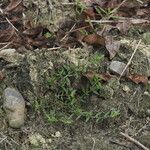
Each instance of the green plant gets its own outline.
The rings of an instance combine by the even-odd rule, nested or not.
[[[76,5],[76,10],[77,14],[81,14],[87,7],[86,5],[79,0],[77,0],[75,1]]]
[[[92,93],[99,95],[99,93],[102,87],[101,82],[101,81],[100,77],[96,76],[95,76],[90,80],[90,84],[89,91]]]
[[[47,32],[43,35],[47,38],[52,38],[53,37],[53,33]]]
[[[103,119],[114,118],[120,115],[120,111],[114,108],[109,111],[107,112],[101,112],[95,113],[97,114],[93,117],[95,118],[97,123],[100,121],[105,120]]]
[[[45,104],[43,102],[43,100],[35,100],[32,105],[35,111],[39,111],[46,106],[44,106]]]
[[[105,9],[100,7],[96,7],[96,10],[98,14],[102,17],[104,17],[108,19],[111,18],[117,19],[119,17],[114,15],[117,11],[117,10],[115,7],[114,9],[108,8]]]
[[[57,116],[56,115],[55,111],[51,111],[50,113],[47,113],[45,110],[43,111],[45,116],[46,116],[48,122],[51,123],[57,123],[59,121]]]
[[[38,101],[34,103],[36,110],[41,110],[49,123],[56,123],[60,122],[64,124],[71,124],[76,120],[81,119],[87,122],[91,120],[98,122],[103,121],[104,119],[117,117],[119,114],[118,110],[113,109],[109,111],[105,112],[97,112],[94,110],[88,110],[90,109],[85,106],[88,105],[88,101],[89,97],[93,94],[99,95],[101,91],[102,86],[100,77],[99,76],[95,76],[91,79],[89,79],[88,83],[84,88],[84,86],[80,89],[77,88],[73,86],[74,83],[78,81],[80,85],[81,76],[87,69],[87,68],[71,65],[73,64],[67,64],[60,67],[55,70],[55,71],[50,77],[47,83],[48,83],[53,99],[53,101],[50,101],[46,103],[47,102],[43,100],[40,104]],[[102,56],[97,54],[95,54],[91,60],[93,60],[89,63],[99,63],[102,58]]]
[[[88,122],[91,118],[92,120],[93,112],[91,111],[85,111],[82,109],[77,107],[77,108],[73,110],[73,114],[77,116],[76,119],[77,120],[81,118],[85,118],[85,122]]]
[[[90,64],[93,65],[97,66],[100,65],[101,61],[104,59],[104,55],[101,54],[97,52],[95,52],[89,59]]]
[[[146,90],[150,92],[150,84],[146,84],[145,87]]]

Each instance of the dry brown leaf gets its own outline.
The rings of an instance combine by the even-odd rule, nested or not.
[[[44,48],[48,47],[49,42],[48,41],[45,37],[40,37],[38,38],[33,39],[31,38],[27,38],[27,41],[28,45],[29,45],[34,48],[39,48],[44,47]]]
[[[4,9],[4,13],[8,13],[12,12],[10,13],[15,12],[20,12],[24,10],[25,8],[24,4],[23,6],[23,1],[21,0],[11,0],[8,6]]]
[[[92,34],[88,35],[83,38],[83,42],[85,42],[90,45],[95,45],[96,43],[96,45],[100,44],[101,45],[105,45],[105,38],[97,34]]]
[[[34,28],[30,28],[23,31],[23,34],[27,36],[31,37],[35,38],[33,37],[38,37],[40,34],[41,36],[44,29],[42,26],[38,26]]]
[[[103,73],[99,74],[92,71],[89,71],[83,75],[89,79],[93,79],[94,77],[95,76],[96,76],[103,80],[104,81],[109,81],[112,77],[113,76],[107,73]]]
[[[150,13],[150,9],[144,8],[142,9],[137,9],[136,11],[136,15],[142,17],[148,16]]]
[[[4,30],[0,30],[0,42],[3,42],[1,43],[6,42],[10,42],[13,37],[16,36],[14,28],[13,29],[10,25],[8,28]]]
[[[0,72],[0,81],[4,79],[5,77],[4,73],[1,71]]]
[[[128,78],[133,81],[133,82],[137,84],[141,83],[144,84],[148,84],[148,77],[143,75],[135,74],[131,74],[133,75],[129,75]]]
[[[114,58],[117,53],[119,50],[120,46],[120,42],[118,41],[114,41],[113,37],[111,36],[106,36],[105,39],[106,39],[105,42],[106,46],[105,44],[107,50],[108,50],[110,57],[110,59]]]
[[[95,18],[95,13],[93,8],[91,7],[90,7],[86,9],[85,8],[84,13],[85,15],[91,18]]]
[[[116,26],[121,33],[126,34],[127,34],[131,26],[131,22],[128,18],[127,20],[124,20],[124,21],[117,24]]]

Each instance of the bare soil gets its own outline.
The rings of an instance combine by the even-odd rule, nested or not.
[[[79,53],[77,48],[72,49],[69,55],[63,54],[68,50],[59,50],[39,49],[34,52],[33,51],[29,51],[23,54],[23,59],[16,64],[11,64],[5,60],[0,59],[0,70],[4,70],[6,76],[4,80],[0,82],[0,150],[46,150],[115,150],[141,150],[141,149],[121,136],[119,132],[125,132],[132,136],[147,147],[150,148],[150,119],[146,112],[150,107],[150,90],[149,85],[137,84],[123,77],[118,84],[117,78],[114,78],[106,84],[106,90],[100,95],[104,95],[100,97],[94,95],[89,97],[87,106],[90,110],[95,109],[104,112],[113,108],[118,108],[120,111],[120,115],[115,118],[110,118],[97,123],[91,120],[87,122],[81,119],[75,120],[73,124],[66,125],[60,122],[50,124],[44,114],[35,110],[35,101],[43,101],[48,104],[55,100],[51,93],[48,89],[48,85],[46,83],[55,66],[65,63],[69,61],[73,61],[70,56],[73,52],[74,62],[75,62],[82,58],[86,59],[87,57],[91,56],[93,51],[100,51],[102,47],[94,47],[91,49],[90,45],[87,49],[79,47]],[[142,38],[142,42],[132,61],[130,68],[130,73],[137,73],[149,76],[150,74],[150,45],[143,40],[143,35],[150,32],[150,30],[141,28],[140,30],[134,26],[130,31],[128,37],[121,37],[122,46],[117,56],[113,59],[127,63],[134,50],[134,42]],[[40,23],[46,26],[52,32],[57,31],[60,25],[70,18],[75,15],[73,6],[62,6],[60,1],[55,0],[51,1],[52,5],[45,2],[40,0],[35,0],[37,1],[25,2],[28,8],[28,12],[26,12],[27,17],[33,17],[36,24]],[[9,86],[17,88],[26,100],[26,108],[27,108],[25,125],[20,129],[16,130],[9,127],[2,106],[2,94],[4,89]],[[45,142],[39,142],[40,144],[36,147],[32,143],[30,137],[39,133],[43,138]],[[105,56],[104,59],[98,67],[99,72],[103,72],[103,70],[107,70],[110,63],[110,60]],[[52,12],[49,10],[51,6],[53,6]],[[54,135],[60,132],[59,136]]]

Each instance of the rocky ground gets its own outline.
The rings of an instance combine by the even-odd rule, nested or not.
[[[129,31],[128,36],[120,35],[116,36],[120,41],[121,46],[118,52],[111,61],[103,46],[95,46],[86,44],[81,42],[78,46],[74,46],[69,48],[61,48],[56,40],[55,48],[38,48],[34,50],[28,50],[23,47],[19,48],[20,52],[14,48],[1,49],[0,52],[0,149],[3,150],[47,150],[113,150],[141,150],[142,148],[123,136],[123,132],[144,145],[145,150],[150,148],[150,55],[150,32],[149,28],[133,26]],[[76,15],[74,8],[68,0],[64,1],[50,0],[44,1],[38,0],[30,1],[24,0],[24,5],[28,8],[25,14],[27,18],[32,18],[33,24],[41,24],[46,27],[53,33],[59,31],[62,24],[70,26],[68,20]],[[130,75],[137,74],[137,77],[129,78],[128,74]],[[127,65],[134,54],[129,67]],[[95,78],[96,74],[102,79]],[[126,65],[127,69],[122,73]],[[109,74],[102,75],[104,72]],[[1,3],[7,3],[2,0]]]

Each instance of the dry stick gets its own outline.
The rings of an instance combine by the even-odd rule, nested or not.
[[[47,51],[56,50],[58,50],[62,48],[61,46],[59,47],[57,47],[47,48]]]
[[[144,150],[150,150],[150,149],[146,147],[138,141],[135,139],[126,134],[121,132],[120,135],[124,136],[126,138],[131,142],[135,144],[139,147],[140,147]]]
[[[128,18],[123,17],[119,18],[121,20],[90,20],[91,23],[98,23],[105,24],[118,23],[124,23],[122,22],[127,21],[131,22],[131,23],[136,25],[137,24],[141,24],[145,23],[150,24],[150,21],[145,19],[140,19]],[[89,22],[89,20],[85,20],[85,22]]]
[[[92,138],[93,142],[92,150],[94,150],[95,149],[95,145],[96,143],[94,138]]]
[[[118,80],[119,81],[128,67],[130,65],[133,58],[141,42],[141,38],[136,46],[134,51],[132,55],[124,69],[121,74]]]
[[[128,0],[125,0],[121,2],[114,10],[115,11],[116,11]]]
[[[77,23],[75,23],[70,30],[60,41],[63,41],[74,28],[75,28],[76,24]]]
[[[5,18],[10,25],[18,32],[20,32],[18,30],[11,22],[6,16]],[[3,15],[5,13],[3,11],[0,7],[0,11]]]
[[[6,45],[1,48],[0,47],[0,51],[6,48],[11,44],[12,44],[12,42],[8,42],[7,45]]]
[[[68,3],[63,2],[65,3],[62,3],[62,5],[75,5],[75,3],[71,2],[73,3],[69,2],[71,3],[68,2]]]
[[[88,26],[85,26],[74,29],[71,31],[66,32],[66,34],[67,34],[78,31],[84,29],[88,28],[89,26],[90,28],[90,25],[86,25]],[[88,21],[89,21],[89,20],[88,19]]]

